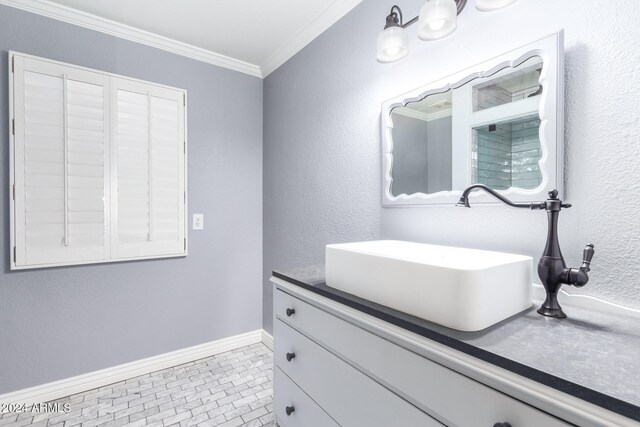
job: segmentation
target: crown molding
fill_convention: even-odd
[[[397,107],[393,109],[393,113],[399,114],[403,116],[420,120],[425,121],[430,121],[442,118],[451,116],[453,110],[449,109],[434,113],[431,114],[418,111],[405,107]]]
[[[0,0],[0,4],[8,6],[86,28],[156,48],[218,66],[261,78],[263,75],[259,66],[242,61],[201,48],[110,20],[45,0]]]
[[[65,6],[46,0],[0,0],[0,4],[8,6],[100,32],[170,52],[204,62],[260,78],[264,78],[287,61],[359,4],[363,0],[336,0],[315,17],[309,25],[295,35],[275,52],[267,57],[262,65],[253,64],[143,30]]]
[[[272,54],[267,57],[261,65],[262,77],[266,77],[282,65],[316,38],[348,13],[359,4],[363,1],[361,0],[336,0],[315,17],[312,22],[301,31],[296,34],[287,42]]]

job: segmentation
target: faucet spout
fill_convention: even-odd
[[[469,198],[470,193],[475,189],[484,191],[504,203],[512,207],[521,208],[525,208],[533,210],[536,209],[545,209],[545,203],[520,203],[514,202],[510,200],[495,190],[485,185],[481,184],[475,184],[466,188],[460,198],[456,206],[461,207],[470,207]]]

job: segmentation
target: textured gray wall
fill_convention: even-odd
[[[262,80],[85,29],[6,7],[0,5],[0,134],[3,138],[0,153],[0,194],[2,206],[0,292],[0,393],[80,374],[261,328],[262,224]],[[14,272],[9,271],[9,145],[7,50],[14,50],[186,89],[188,93],[189,171],[189,213],[204,213],[206,230],[190,233],[190,256],[184,258]]]
[[[419,42],[414,27],[409,27],[410,55],[399,63],[378,64],[375,59],[375,40],[392,3],[366,0],[265,80],[264,201],[264,326],[272,330],[272,294],[268,278],[272,270],[323,262],[325,243],[388,238],[509,251],[538,257],[544,246],[547,222],[544,213],[516,211],[505,206],[477,207],[465,210],[452,207],[382,208],[380,182],[380,108],[383,101],[440,78],[455,71],[564,28],[566,32],[566,198],[575,206],[563,212],[560,219],[560,240],[569,264],[578,264],[584,244],[594,242],[596,249],[590,283],[584,288],[566,290],[605,298],[629,306],[640,308],[640,294],[635,265],[640,256],[640,157],[637,150],[640,139],[640,28],[637,24],[640,3],[634,0],[610,2],[588,2],[577,0],[521,0],[506,9],[491,13],[478,12],[471,1],[459,18],[459,29],[453,36],[434,42]],[[424,0],[402,0],[399,4],[408,18],[417,14]]]

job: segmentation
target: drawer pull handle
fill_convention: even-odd
[[[286,353],[286,358],[288,362],[289,362],[296,357],[296,354],[292,352],[290,353]]]
[[[288,309],[287,307],[286,312],[287,317],[290,317],[295,314],[295,309],[289,308]]]
[[[498,422],[493,425],[493,427],[512,427],[510,423],[506,422]]]
[[[294,406],[287,406],[285,409],[286,415],[289,416],[290,416],[295,410]]]

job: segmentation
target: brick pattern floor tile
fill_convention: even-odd
[[[38,412],[30,409],[17,413],[0,413],[0,427],[21,427],[25,426],[50,427],[121,427],[163,427],[264,426],[273,427],[273,358],[270,349],[259,343],[199,360],[123,381],[93,390],[60,399],[48,403],[57,405],[61,412]],[[65,404],[69,406],[69,412],[62,411]]]

